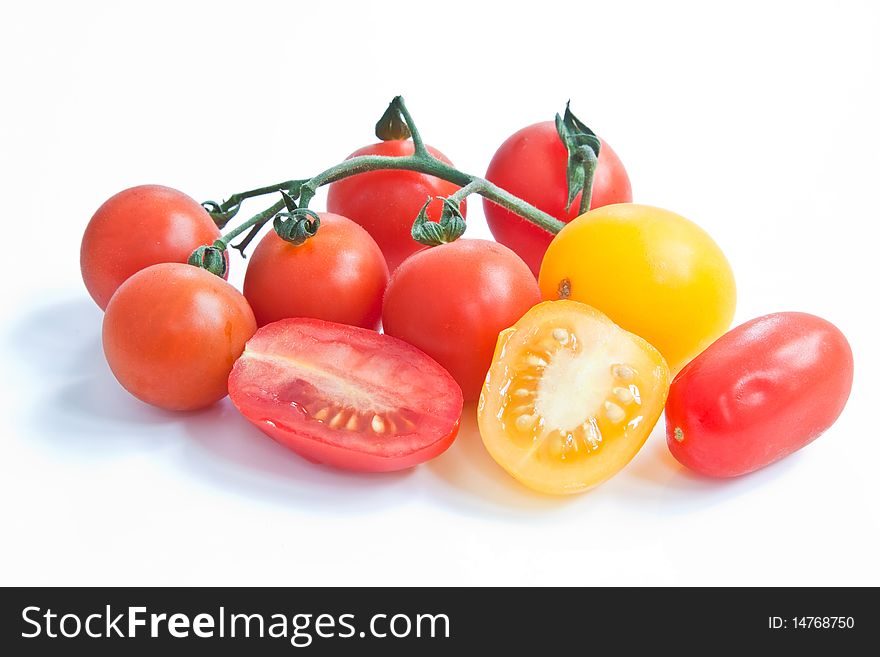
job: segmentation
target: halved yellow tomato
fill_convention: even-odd
[[[479,427],[484,444],[495,461],[520,482],[537,491],[554,494],[577,493],[596,486],[621,470],[638,452],[661,415],[669,389],[669,370],[661,353],[643,339],[619,327],[598,310],[578,302],[562,300],[537,304],[512,327],[500,333],[491,368],[482,391],[478,408]]]

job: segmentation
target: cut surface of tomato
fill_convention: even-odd
[[[658,351],[642,339],[618,327],[601,312],[578,302],[559,300],[538,304],[500,336],[478,407],[479,428],[485,445],[492,457],[515,478],[532,489],[551,494],[579,493],[601,483],[624,467],[641,448],[661,414],[669,388],[669,369]]]
[[[388,471],[404,469],[433,458],[447,449],[457,435],[463,402],[461,389],[442,367],[418,349],[398,339],[365,329],[314,319],[296,318],[277,321],[258,330],[233,368],[229,381],[229,396],[240,412],[266,434],[309,460],[355,471]]]

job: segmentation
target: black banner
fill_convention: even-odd
[[[152,588],[82,588],[3,589],[0,622],[4,654],[60,654],[79,649],[91,655],[150,654],[193,654],[193,650],[210,650],[212,654],[369,654],[444,655],[463,649],[492,648],[492,653],[543,654],[562,649],[587,654],[598,647],[631,651],[637,647],[677,654],[710,654],[714,651],[810,648],[843,651],[842,655],[871,644],[879,616],[874,589],[813,589],[589,588],[567,589],[538,588],[476,589],[444,588],[381,589],[359,588],[218,588],[196,589]]]

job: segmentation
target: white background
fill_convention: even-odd
[[[0,584],[707,584],[880,584],[877,273],[880,81],[880,5],[875,2],[739,2],[719,10],[714,3],[580,2],[565,3],[281,3],[5,3],[0,16],[0,169],[3,216],[0,409]],[[771,311],[804,310],[829,318],[848,335],[856,358],[853,395],[840,421],[811,447],[762,472],[733,481],[709,481],[687,474],[667,453],[661,424],[631,466],[598,490],[575,498],[553,499],[534,495],[509,478],[485,455],[470,415],[454,448],[433,462],[402,474],[356,477],[309,464],[265,438],[224,402],[205,412],[180,416],[160,412],[131,399],[114,381],[100,353],[101,314],[86,294],[77,270],[80,235],[94,210],[114,192],[141,183],[166,183],[202,200],[277,181],[317,173],[373,139],[373,124],[394,94],[404,93],[426,139],[466,171],[482,174],[495,148],[515,129],[553,117],[570,97],[575,112],[614,146],[629,170],[636,200],[672,209],[700,223],[715,237],[733,264],[740,294],[736,323]],[[469,206],[469,237],[488,236],[477,201]],[[235,259],[233,281],[240,281],[244,262]]]

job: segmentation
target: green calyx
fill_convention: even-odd
[[[383,141],[404,140],[411,137],[411,131],[402,114],[400,108],[400,104],[401,100],[399,96],[393,99],[375,127],[375,133],[378,138]]]
[[[206,201],[200,204],[208,213],[216,225],[220,228],[224,227],[238,212],[240,208],[240,203],[233,203],[230,207],[225,209],[222,205],[214,201]]]
[[[222,278],[226,275],[228,267],[225,248],[225,244],[218,240],[214,244],[201,246],[192,253],[187,260],[188,264],[204,269],[217,276]]]
[[[581,192],[580,212],[586,212],[590,206],[593,178],[598,160],[601,144],[599,139],[594,132],[579,120],[571,111],[569,100],[563,116],[557,114],[555,119],[557,131],[568,152],[567,179],[568,192],[567,209],[571,207],[577,195]]]
[[[429,221],[427,215],[427,210],[434,198],[429,198],[422,207],[412,226],[411,233],[413,239],[421,244],[428,246],[434,246],[452,242],[462,236],[466,229],[466,224],[458,201],[448,198],[443,198],[443,208],[439,222]]]
[[[316,234],[320,226],[320,216],[315,212],[307,208],[298,208],[290,195],[282,191],[286,211],[279,212],[273,218],[273,228],[280,238],[296,246],[300,246]]]

